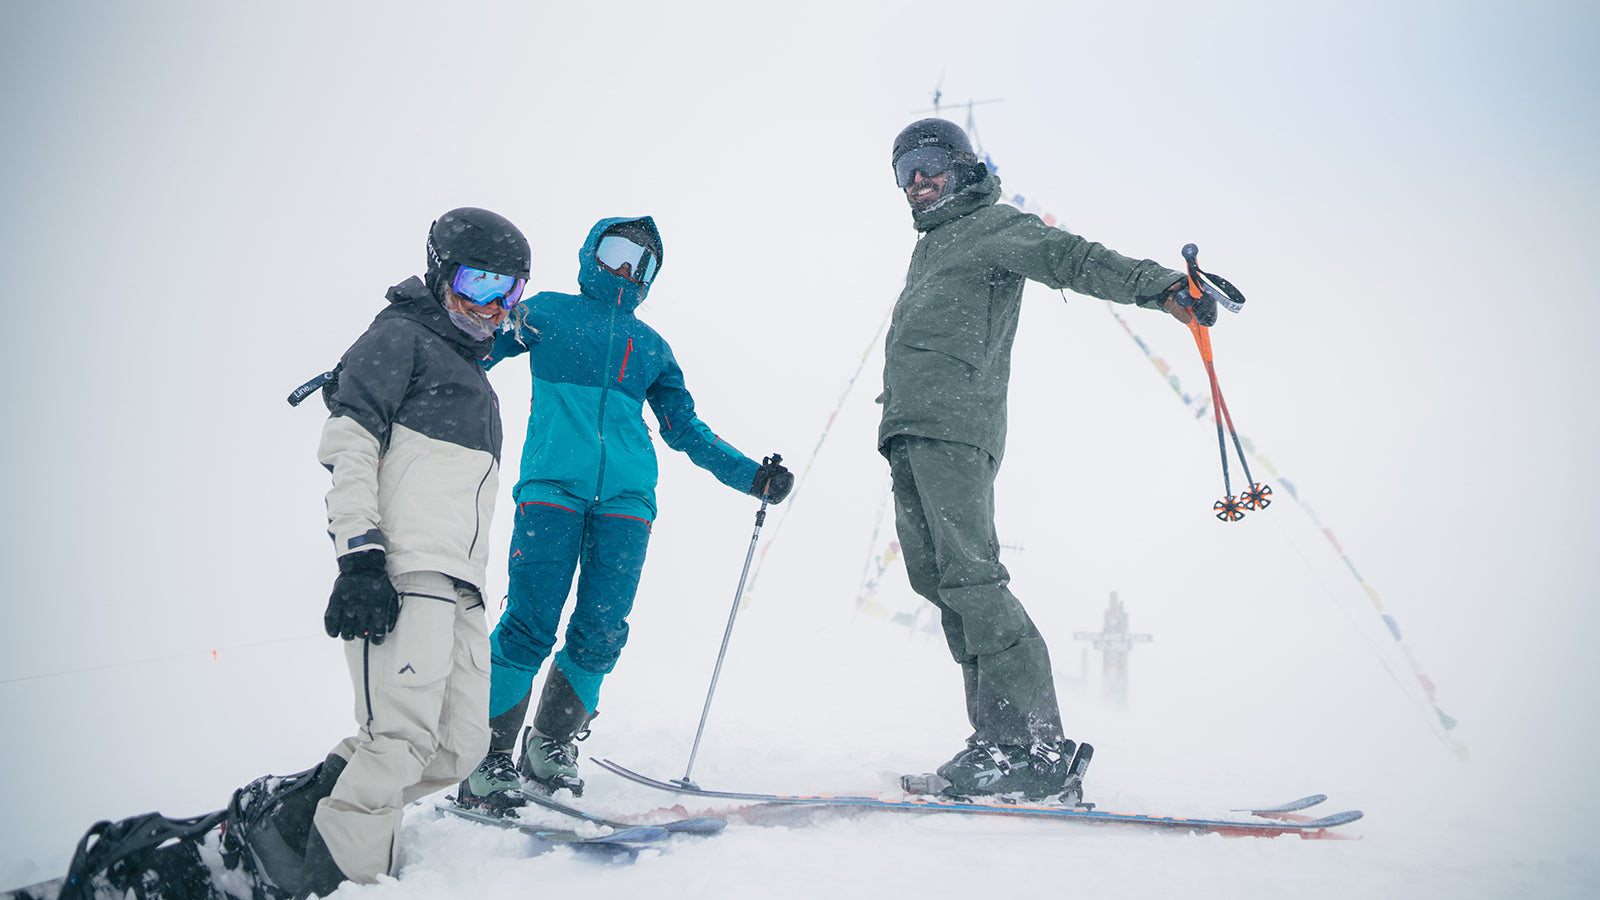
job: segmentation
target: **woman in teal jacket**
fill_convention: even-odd
[[[526,353],[532,370],[532,404],[515,497],[517,511],[510,553],[508,605],[491,637],[491,751],[477,771],[461,785],[460,800],[499,812],[518,804],[518,773],[550,790],[565,788],[581,793],[576,747],[596,709],[600,685],[621,653],[656,511],[657,460],[643,412],[647,403],[655,415],[662,440],[730,487],[781,502],[794,478],[777,463],[756,463],[712,432],[699,418],[672,349],[657,332],[634,315],[662,264],[661,239],[652,218],[599,220],[579,252],[579,294],[542,292],[519,303],[483,365]],[[550,653],[575,571],[579,573],[576,601],[563,644],[547,676],[532,725],[523,729],[534,677]],[[513,769],[510,757],[519,730],[523,730],[522,755]]]

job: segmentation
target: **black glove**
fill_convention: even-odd
[[[1188,308],[1200,325],[1209,328],[1216,324],[1218,317],[1218,304],[1210,291],[1203,288],[1201,297],[1196,301],[1189,296],[1188,280],[1184,279],[1169,289],[1167,293],[1168,298],[1180,306]]]
[[[760,498],[765,494],[767,501],[773,504],[781,503],[788,495],[793,487],[795,479],[791,472],[781,464],[781,456],[776,454],[765,458],[754,479],[749,494]]]
[[[350,640],[368,638],[375,644],[381,644],[397,622],[399,611],[399,598],[387,573],[385,553],[381,549],[353,552],[338,558],[340,573],[336,579],[324,619],[325,628],[328,636]]]

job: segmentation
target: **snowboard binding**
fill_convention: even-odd
[[[153,812],[113,822],[104,820],[91,826],[78,843],[58,900],[88,900],[111,893],[144,898],[206,898],[223,896],[212,886],[211,872],[202,859],[199,849],[206,836],[222,823],[225,810],[186,819],[172,819]]]

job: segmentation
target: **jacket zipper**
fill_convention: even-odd
[[[597,504],[601,499],[604,480],[607,454],[605,424],[605,410],[612,382],[609,377],[615,338],[617,310],[621,307],[623,288],[619,288],[617,299],[609,315],[605,368],[606,375],[603,379],[596,426],[600,452],[599,465],[597,473],[593,501]]]

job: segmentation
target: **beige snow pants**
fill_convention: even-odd
[[[401,599],[399,620],[384,643],[376,645],[366,640],[344,642],[354,690],[358,731],[332,750],[348,761],[330,796],[320,801],[313,820],[340,870],[353,881],[372,884],[378,875],[399,873],[398,841],[404,805],[466,779],[488,751],[489,642],[484,604],[477,590],[437,572],[414,572],[392,578]]]

